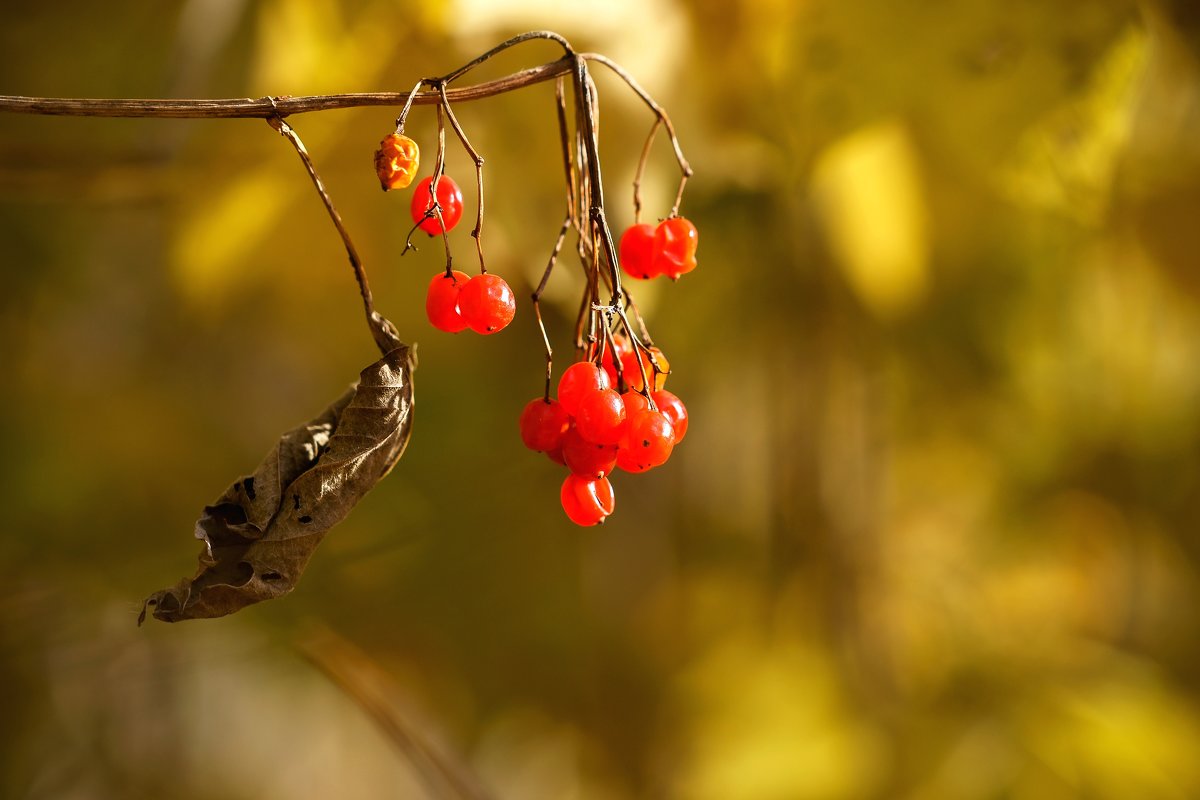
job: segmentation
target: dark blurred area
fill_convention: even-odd
[[[600,528],[575,528],[558,507],[562,468],[522,447],[515,420],[542,387],[544,356],[529,304],[500,336],[442,335],[424,320],[424,287],[445,261],[436,239],[399,258],[409,226],[407,193],[380,193],[371,159],[397,108],[333,111],[292,117],[366,262],[379,307],[419,349],[413,442],[395,470],[322,544],[295,593],[220,620],[134,626],[144,596],[196,570],[192,526],[202,507],[257,464],[279,434],[324,409],[376,355],[341,244],[291,147],[260,120],[116,120],[0,114],[0,363],[2,367],[0,492],[0,796],[19,798],[728,798],[1184,798],[1200,796],[1200,271],[1200,19],[1193,2],[793,0],[423,4],[300,0],[71,3],[10,8],[0,29],[0,94],[65,97],[241,97],[409,89],[420,77],[445,73],[514,33],[545,27],[623,64],[670,113],[695,172],[680,210],[700,228],[699,268],[675,284],[632,287],[692,419],[687,439],[662,469],[614,478],[617,512]],[[552,82],[455,108],[485,162],[487,263],[526,298],[543,272],[565,210]],[[624,85],[597,67],[608,214],[617,231],[633,221],[631,182],[652,117]],[[581,280],[570,263],[552,276],[544,309],[561,367],[568,357]],[[660,136],[644,183],[648,219],[666,215],[679,171]],[[554,45],[537,41],[503,54],[470,78],[487,79],[558,58]],[[407,127],[432,164],[436,117],[418,106]],[[474,214],[472,163],[452,140],[447,161]],[[457,267],[474,268],[468,224],[450,235]]]

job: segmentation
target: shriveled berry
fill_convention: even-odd
[[[564,482],[560,491],[560,500],[563,508],[570,520],[581,526],[591,526],[600,523],[613,512],[615,505],[615,496],[610,482],[605,478],[590,480],[574,475],[568,475]]]
[[[431,213],[435,207],[431,187],[434,179],[430,176],[422,180],[417,186],[414,191],[410,209],[412,218],[419,228],[431,236],[442,234],[443,228],[436,213]],[[440,208],[441,218],[447,231],[452,230],[462,217],[463,209],[463,197],[460,188],[449,176],[443,175],[439,179],[436,192],[437,204]]]
[[[688,413],[684,403],[675,395],[663,389],[652,393],[652,397],[659,410],[671,421],[675,436],[675,444],[681,443],[686,433],[688,426]]]
[[[598,390],[610,388],[608,376],[603,369],[593,363],[584,361],[573,364],[565,370],[559,381],[557,397],[571,416],[577,415],[580,403],[585,395]]]
[[[651,279],[661,272],[661,268],[655,257],[655,227],[646,223],[631,225],[623,234],[619,243],[619,257],[622,268],[629,276],[639,279]]]
[[[410,185],[417,172],[419,165],[419,148],[416,142],[403,134],[393,133],[383,138],[375,154],[374,163],[383,191],[405,188]]]
[[[540,397],[532,400],[524,407],[519,419],[519,427],[522,440],[526,447],[534,451],[549,452],[561,447],[563,437],[570,425],[570,419],[566,411],[559,402],[553,399],[549,400]]]
[[[459,307],[463,318],[472,330],[481,334],[490,334],[498,332],[507,326],[515,316],[516,306],[515,295],[505,280],[492,272],[473,276],[463,288],[459,297]]]
[[[444,272],[440,272],[434,276],[430,283],[426,300],[426,310],[429,321],[436,328],[445,332],[456,333],[467,327],[467,321],[462,317],[458,305],[461,291],[470,279],[468,275],[460,271],[454,270],[448,275]]]
[[[562,453],[566,466],[576,475],[587,478],[596,478],[611,474],[616,464],[618,446],[614,444],[599,444],[586,441],[573,426],[563,437]]]
[[[698,232],[694,225],[684,217],[672,217],[661,222],[655,231],[654,246],[654,254],[655,270],[673,280],[694,269],[696,265],[695,255],[698,244]]]
[[[576,417],[576,426],[582,438],[592,443],[616,445],[622,437],[625,428],[626,412],[621,395],[611,389],[604,389],[585,394],[580,403]]]
[[[665,463],[669,458],[675,442],[674,430],[670,420],[661,412],[647,409],[639,412],[628,420],[627,432],[619,448],[624,454],[618,453],[618,464],[628,471],[639,472]]]

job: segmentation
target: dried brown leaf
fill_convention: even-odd
[[[361,372],[359,381],[314,420],[284,434],[252,475],[236,481],[214,504],[205,507],[195,527],[195,536],[204,542],[196,575],[148,596],[139,619],[140,624],[151,606],[156,619],[167,621],[224,616],[259,601],[275,598],[293,590],[323,534],[346,517],[358,501],[389,472],[405,450],[411,431],[413,399],[411,374],[416,362],[410,346],[399,344]]]

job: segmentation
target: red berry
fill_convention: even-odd
[[[659,410],[671,421],[675,436],[675,444],[681,443],[685,435],[688,427],[688,412],[681,400],[676,395],[664,390],[653,392],[652,397]]]
[[[414,191],[410,210],[413,220],[421,230],[432,236],[442,233],[443,228],[436,213],[426,216],[434,206],[431,185],[433,180],[432,176],[424,179],[419,183]],[[447,231],[453,229],[462,217],[463,209],[463,199],[462,192],[454,181],[446,175],[442,175],[438,182],[437,191],[437,202]]]
[[[522,411],[519,421],[519,427],[522,440],[526,447],[534,451],[549,452],[561,447],[562,439],[570,424],[570,419],[566,411],[558,401],[538,397],[529,402]]]
[[[580,402],[576,416],[576,426],[582,438],[589,442],[616,445],[620,440],[624,432],[626,412],[621,395],[611,389],[604,389],[586,394]]]
[[[567,467],[576,475],[587,478],[599,478],[611,473],[616,465],[618,446],[614,444],[599,444],[585,441],[576,428],[572,427],[563,437],[562,454]]]
[[[555,463],[561,465],[565,466],[566,462],[563,456],[563,449],[561,443],[556,447],[545,451],[548,458]]]
[[[638,391],[630,390],[621,395],[625,406],[627,419],[631,418],[637,413],[648,408],[648,402],[645,396]]]
[[[650,347],[649,351],[654,357],[653,363],[647,354],[640,350],[626,354],[622,359],[623,378],[628,388],[639,391],[643,388],[644,384],[639,361],[644,364],[646,375],[651,377],[651,381],[654,391],[663,389],[670,366],[669,362],[661,350],[656,347]]]
[[[613,512],[615,505],[615,498],[611,484],[606,478],[590,480],[574,475],[568,475],[564,482],[560,491],[560,500],[567,515],[572,521],[581,526],[590,526],[600,523]]]
[[[639,472],[663,464],[668,460],[675,442],[674,430],[670,420],[661,412],[647,409],[639,412],[629,419],[626,436],[622,441],[620,449],[624,454],[618,452],[618,464],[628,471]]]
[[[459,298],[459,307],[463,318],[473,331],[484,335],[495,333],[506,327],[513,319],[516,309],[515,295],[505,280],[498,275],[487,273],[472,277],[462,289]]]
[[[601,358],[600,364],[608,376],[610,387],[616,387],[618,382],[616,363],[632,348],[625,338],[614,337],[612,345],[604,348]]]
[[[629,276],[639,279],[650,279],[659,274],[660,268],[655,257],[655,227],[646,223],[631,225],[623,234],[619,243],[619,257],[622,268]]]
[[[415,176],[419,163],[419,148],[415,141],[402,134],[395,133],[385,136],[375,154],[375,167],[383,191],[408,187]]]
[[[695,254],[698,244],[698,232],[691,222],[681,217],[672,217],[661,222],[656,230],[654,239],[655,269],[670,278],[675,279],[695,268],[696,264]]]
[[[426,302],[427,317],[434,327],[445,332],[456,333],[467,327],[467,323],[460,314],[459,305],[460,292],[469,280],[469,276],[462,272],[455,270],[449,276],[444,272],[437,273],[430,282]]]
[[[566,369],[560,379],[558,387],[558,399],[572,416],[577,415],[580,403],[585,395],[603,389],[611,388],[608,377],[602,368],[590,362],[577,362]]]

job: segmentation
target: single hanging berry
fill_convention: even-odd
[[[628,420],[626,434],[618,448],[617,459],[617,466],[629,472],[642,472],[665,463],[669,458],[675,443],[675,435],[671,421],[661,412],[647,409],[639,412]]]
[[[698,244],[698,232],[694,225],[683,217],[673,217],[665,220],[659,224],[655,232],[654,243],[654,262],[656,271],[674,280],[697,267],[695,255]]]
[[[401,133],[393,133],[384,138],[375,154],[375,168],[383,190],[402,189],[410,185],[418,170],[419,164],[419,147],[415,141]]]
[[[568,517],[577,524],[583,526],[592,526],[600,523],[613,512],[615,505],[615,496],[610,482],[605,478],[590,480],[574,475],[568,475],[564,482],[560,491],[560,501]]]
[[[421,230],[432,236],[442,233],[443,229],[436,213],[430,213],[434,208],[433,194],[431,188],[433,180],[432,176],[424,179],[415,188],[410,209],[413,220]],[[457,184],[448,176],[442,175],[438,182],[437,191],[437,204],[440,208],[441,218],[444,222],[446,231],[452,230],[462,217],[463,209],[463,195]]]
[[[558,398],[570,415],[575,416],[585,395],[603,389],[610,388],[608,374],[593,362],[575,362],[563,372],[558,387]]]
[[[676,395],[664,390],[652,392],[652,397],[659,410],[671,421],[675,436],[675,444],[679,444],[685,436],[688,426],[688,412],[682,401]]]
[[[533,399],[524,407],[519,419],[519,427],[522,440],[526,447],[531,450],[549,453],[561,449],[563,438],[570,425],[570,418],[566,411],[558,401],[541,397]]]
[[[587,478],[597,478],[611,474],[617,464],[618,452],[618,444],[599,444],[585,440],[574,425],[564,435],[562,445],[562,456],[567,467],[576,475]]]
[[[491,273],[485,273],[472,277],[463,288],[459,297],[459,307],[463,318],[472,330],[481,334],[490,334],[498,332],[507,326],[515,316],[516,306],[515,295],[505,280],[499,276]]]
[[[626,410],[621,396],[614,389],[603,389],[593,392],[587,393],[580,402],[576,416],[576,426],[580,435],[584,440],[597,444],[616,445],[623,436],[626,419]]]
[[[435,328],[450,333],[457,333],[469,325],[459,311],[459,301],[461,292],[470,280],[469,276],[461,271],[454,270],[449,274],[440,271],[431,281],[427,292],[426,309],[428,319]]]
[[[659,274],[661,268],[655,256],[655,227],[647,223],[631,225],[623,234],[619,243],[619,257],[622,268],[627,275],[638,279],[650,279]]]

